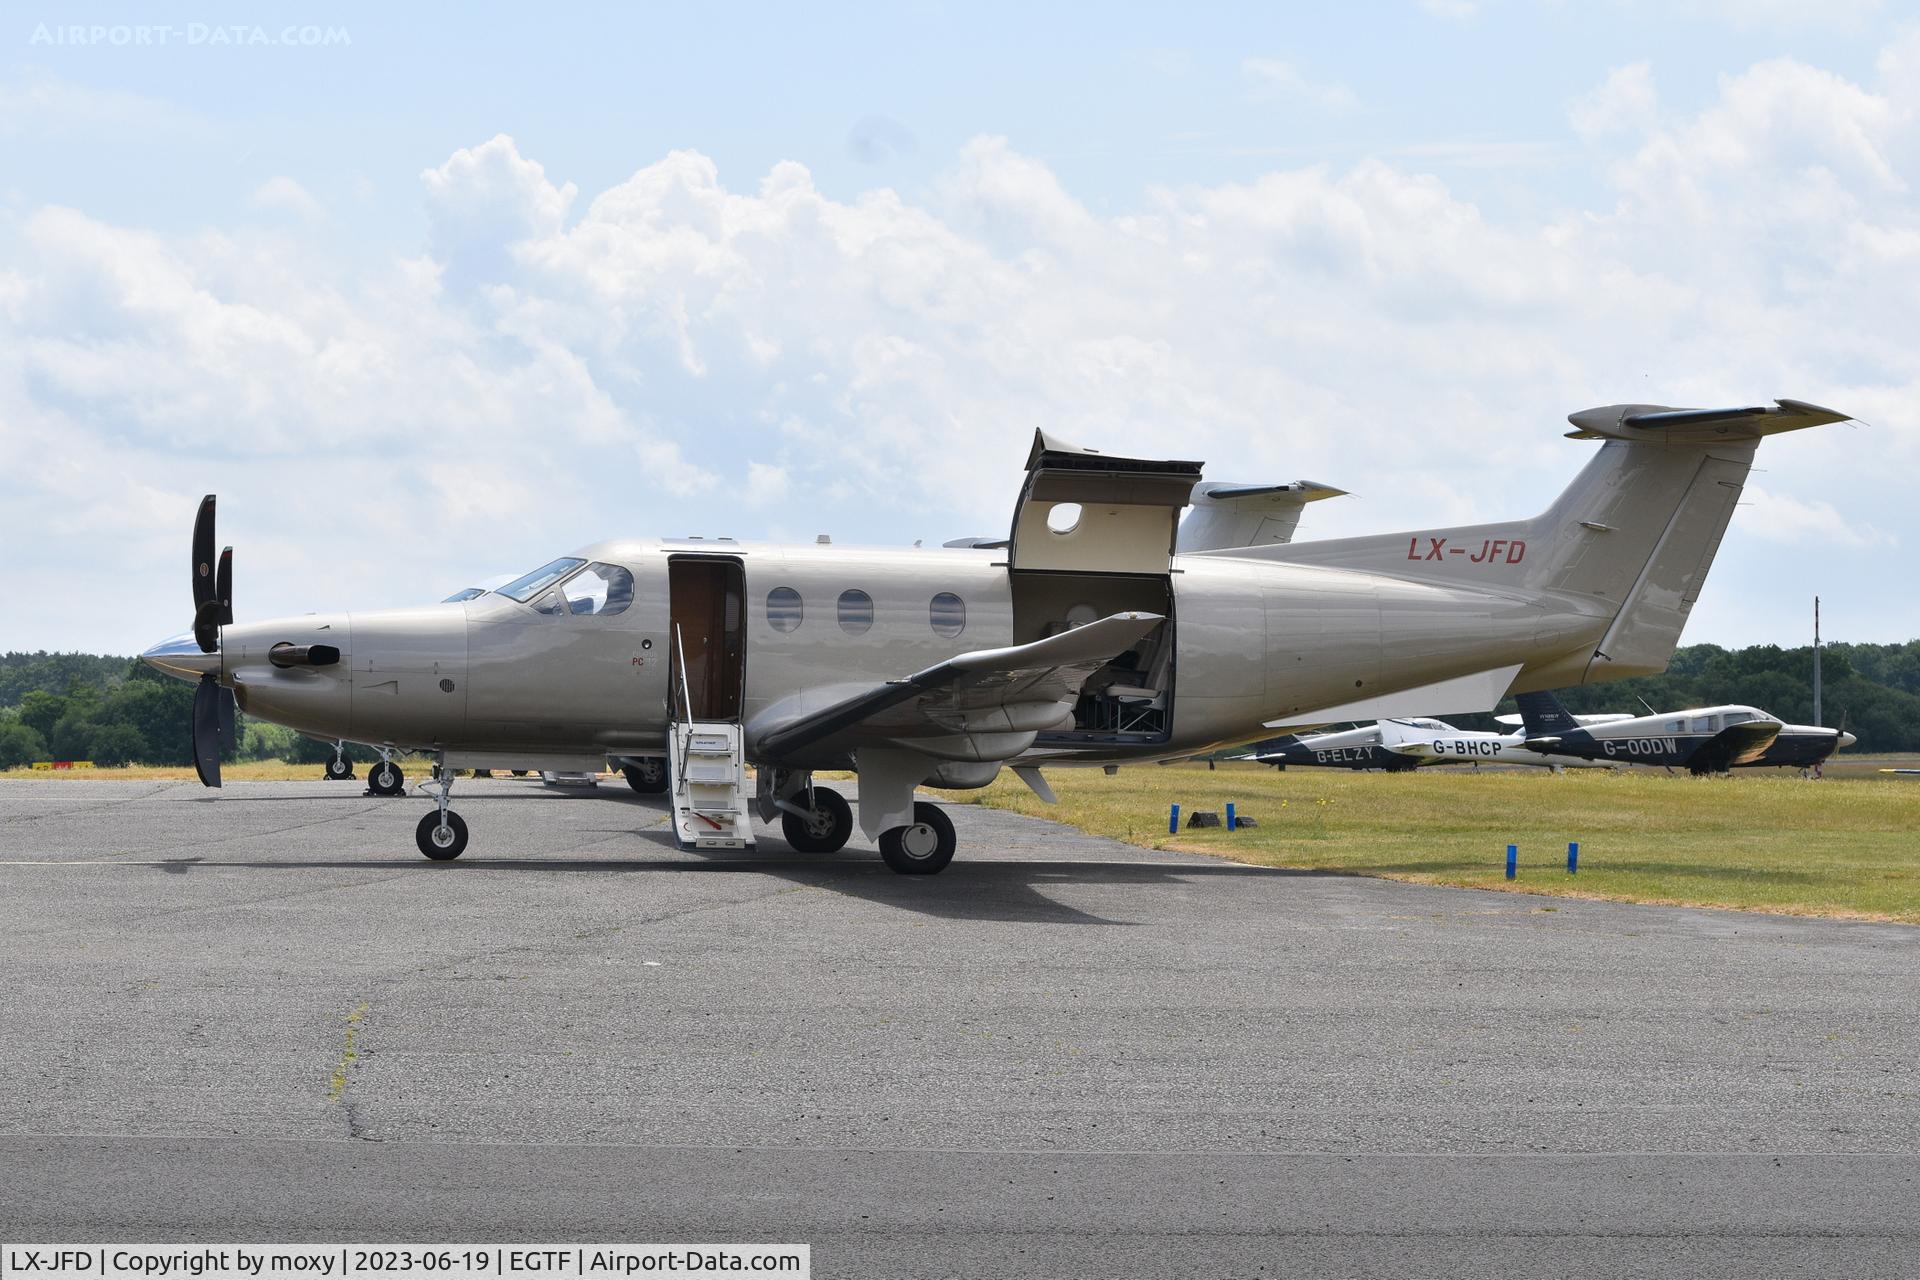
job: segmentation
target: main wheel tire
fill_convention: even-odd
[[[383,796],[397,796],[403,794],[405,787],[405,777],[403,771],[391,761],[382,761],[370,770],[368,776],[368,788],[373,794]]]
[[[343,757],[326,761],[324,775],[328,780],[352,780],[354,776],[352,763]]]
[[[913,812],[915,820],[912,825],[889,829],[880,835],[879,846],[884,861],[896,873],[911,875],[928,875],[938,873],[950,863],[955,853],[957,841],[951,821],[937,805],[916,801]]]
[[[634,792],[645,795],[663,794],[669,786],[665,761],[655,758],[645,758],[636,763],[624,765],[621,772]]]
[[[456,812],[448,811],[442,826],[439,811],[435,810],[426,814],[416,828],[416,842],[419,849],[429,859],[443,861],[455,859],[463,852],[468,842],[468,827]]]
[[[803,816],[789,811],[782,812],[782,829],[787,842],[795,851],[803,853],[833,853],[845,846],[854,827],[850,804],[835,790],[816,786],[812,791],[814,807]]]

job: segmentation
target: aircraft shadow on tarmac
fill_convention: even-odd
[[[828,856],[789,851],[777,835],[762,833],[757,850],[682,850],[666,825],[638,829],[619,821],[571,829],[606,848],[623,838],[660,849],[660,856],[490,856],[478,846],[457,862],[433,863],[411,856],[388,859],[262,859],[208,861],[195,857],[159,860],[162,871],[182,875],[198,869],[237,868],[261,870],[411,868],[427,873],[545,872],[550,873],[754,873],[943,919],[1018,923],[1126,926],[1136,922],[1108,918],[1061,903],[1043,892],[1048,885],[1175,886],[1196,876],[1270,877],[1324,874],[1220,861],[1184,861],[1177,864],[1098,860],[1002,860],[962,857],[937,877],[900,876],[887,869],[874,850],[856,846]],[[506,802],[594,801],[667,817],[663,798],[626,793],[625,789],[532,787],[487,789],[482,802],[489,807]],[[363,801],[372,799],[359,788],[344,786],[316,798]],[[284,803],[284,797],[227,796],[220,803]]]
[[[265,858],[209,861],[198,857],[159,860],[163,872],[180,875],[203,869],[342,870],[400,867],[427,873],[480,874],[514,872],[630,874],[639,872],[770,875],[792,883],[943,919],[1020,923],[1125,926],[1136,922],[1107,918],[1060,902],[1043,892],[1049,886],[1173,886],[1198,876],[1267,877],[1318,874],[1228,862],[1184,861],[1176,864],[1090,859],[1059,860],[962,858],[937,877],[900,876],[887,869],[875,851],[857,846],[829,856],[788,851],[777,836],[762,835],[758,850],[681,851],[672,832],[663,826],[639,829],[616,823],[573,829],[569,834],[604,840],[603,848],[622,838],[659,849],[659,856],[490,856],[478,847],[456,862],[434,863],[411,856],[382,859]],[[601,798],[664,815],[664,806],[658,799],[612,795]],[[527,798],[562,798],[533,792]],[[488,796],[488,805],[510,797]]]

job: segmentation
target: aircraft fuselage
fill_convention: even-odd
[[[706,562],[738,575],[736,627],[739,713],[751,741],[756,718],[803,703],[826,704],[848,688],[896,679],[967,652],[1018,644],[1072,622],[1082,592],[1087,613],[1106,613],[1114,584],[1060,574],[1048,606],[1017,608],[1018,575],[992,550],[840,547],[689,540],[602,542],[575,553],[582,560],[616,565],[632,574],[631,603],[612,613],[538,612],[539,603],[493,594],[462,602],[383,611],[311,615],[223,628],[221,680],[234,688],[243,710],[317,736],[446,752],[450,761],[658,753],[666,742],[677,563]],[[1160,675],[1169,696],[1163,723],[1145,734],[1074,727],[1037,736],[1031,754],[1048,762],[1093,764],[1178,756],[1271,735],[1270,722],[1503,665],[1543,666],[1591,647],[1608,621],[1570,603],[1563,611],[1494,589],[1411,581],[1382,574],[1210,555],[1176,556],[1160,590],[1170,606],[1171,661]],[[333,644],[343,656],[333,667],[289,670],[271,665],[268,649],[284,644]]]

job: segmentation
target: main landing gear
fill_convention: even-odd
[[[449,861],[460,856],[468,844],[468,828],[463,819],[449,808],[450,796],[454,781],[452,769],[437,770],[437,776],[422,786],[436,801],[436,808],[424,816],[416,828],[416,843],[422,854],[435,861]]]
[[[668,788],[668,776],[665,761],[657,757],[629,758],[621,764],[621,772],[634,792],[645,795],[663,794]]]
[[[853,818],[850,805],[838,792],[829,788],[814,786],[800,792],[791,800],[783,802],[781,818],[783,835],[793,850],[803,853],[833,853],[844,847],[853,831]]]
[[[937,805],[916,801],[913,807],[914,824],[882,831],[879,841],[881,854],[888,867],[897,873],[909,875],[928,875],[938,873],[952,861],[957,845],[955,831],[951,821]]]

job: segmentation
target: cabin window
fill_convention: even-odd
[[[567,612],[576,615],[608,616],[621,613],[630,605],[633,595],[633,580],[630,571],[620,566],[594,561],[586,569],[567,581],[562,589],[567,601]]]
[[[1670,721],[1667,732],[1675,734],[1683,733],[1685,726],[1684,720],[1677,720]]]
[[[837,614],[839,626],[847,634],[856,636],[866,633],[872,626],[874,619],[874,602],[868,593],[857,589],[848,589],[839,596],[837,604]]]
[[[966,620],[966,611],[964,603],[958,595],[950,592],[941,592],[933,597],[930,603],[930,624],[933,631],[938,637],[950,639],[957,637],[964,631]]]
[[[768,625],[781,634],[794,632],[801,625],[804,609],[802,597],[795,589],[788,587],[776,587],[768,593],[766,604]]]

